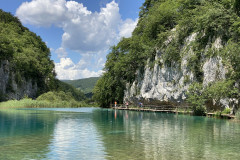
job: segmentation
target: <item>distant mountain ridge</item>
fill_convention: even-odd
[[[63,80],[61,81],[71,85],[76,88],[81,90],[87,97],[91,97],[92,96],[92,92],[94,87],[96,83],[100,77],[93,77],[89,78],[74,80]]]

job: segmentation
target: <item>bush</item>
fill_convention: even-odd
[[[193,114],[197,116],[202,116],[206,115],[206,107],[204,106],[195,106],[197,107],[193,107]]]
[[[215,113],[215,117],[220,117],[221,116],[221,112],[219,111],[218,111]]]
[[[225,108],[223,112],[222,110],[222,114],[230,114],[231,110],[230,108]]]
[[[202,84],[198,83],[193,83],[189,88],[189,90],[187,94],[188,95],[187,102],[191,105],[193,112],[194,115],[202,116],[206,114],[206,109],[205,104],[207,99],[206,98]]]

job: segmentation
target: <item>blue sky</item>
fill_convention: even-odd
[[[78,79],[97,76],[101,75],[108,51],[109,47],[115,44],[123,37],[129,37],[137,23],[139,9],[144,1],[145,0],[77,0],[73,1],[63,0],[8,0],[6,1],[2,0],[0,3],[0,8],[7,12],[10,12],[14,15],[18,16],[22,23],[32,31],[41,36],[51,50],[52,59],[55,63],[55,67],[58,79]]]

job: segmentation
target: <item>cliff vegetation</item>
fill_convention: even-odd
[[[146,0],[140,10],[138,23],[130,38],[123,38],[117,45],[112,47],[110,52],[107,57],[107,61],[105,65],[105,72],[98,82],[94,89],[94,97],[102,107],[107,107],[116,100],[120,103],[130,98],[126,96],[126,90],[131,90],[128,86],[132,86],[136,83],[138,87],[144,85],[144,76],[148,73],[155,73],[155,70],[170,73],[169,70],[175,69],[183,74],[177,79],[169,78],[170,74],[164,81],[166,85],[163,89],[157,92],[161,92],[170,88],[167,85],[173,86],[171,92],[180,92],[181,87],[181,98],[170,97],[162,98],[164,101],[180,103],[186,103],[191,106],[196,113],[203,114],[207,110],[223,110],[226,105],[220,105],[222,100],[228,100],[229,104],[234,101],[235,107],[238,103],[239,98],[240,60],[239,48],[240,36],[240,9],[239,0],[161,0]],[[145,89],[136,87],[133,95],[139,99],[144,98],[144,93],[152,89],[150,85],[156,85],[152,82]],[[208,76],[207,72],[211,72],[211,68],[205,67],[219,61],[216,65],[219,73],[214,73],[214,78]],[[217,106],[216,108],[209,106]]]

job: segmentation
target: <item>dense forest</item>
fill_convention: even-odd
[[[71,85],[76,88],[80,90],[89,98],[91,98],[93,93],[92,94],[93,90],[94,86],[95,86],[97,81],[99,78],[100,77],[90,77],[92,78],[88,78],[76,80],[63,80],[63,82],[64,82]]]
[[[123,38],[116,46],[112,46],[111,51],[107,56],[107,61],[104,68],[105,72],[94,89],[94,98],[104,107],[108,106],[116,100],[120,103],[123,103],[124,92],[127,83],[131,83],[135,80],[137,71],[143,72],[146,65],[152,67],[157,63],[161,65],[173,66],[181,62],[184,53],[180,55],[180,51],[187,37],[193,33],[197,33],[197,41],[191,44],[191,48],[194,52],[188,60],[187,66],[194,74],[197,79],[189,89],[188,98],[188,102],[196,108],[203,106],[208,100],[213,98],[219,100],[226,97],[235,98],[239,99],[239,88],[236,82],[239,82],[240,76],[240,49],[239,45],[240,39],[240,9],[239,0],[151,0],[146,0],[140,9],[139,20],[137,25],[130,38]],[[199,59],[203,58],[217,56],[222,57],[224,64],[228,70],[226,79],[213,83],[207,87],[203,87],[203,72],[201,68],[202,63]],[[207,45],[212,45],[210,40],[220,36],[224,47],[218,50],[210,49],[205,53],[204,51]],[[162,54],[161,60],[155,60],[156,50],[161,50]],[[166,41],[171,38],[172,32],[176,32],[174,40],[166,45]]]
[[[84,94],[80,91],[68,84],[62,82],[56,79],[56,74],[54,68],[54,62],[50,58],[51,54],[49,49],[39,36],[32,32],[27,28],[23,26],[18,18],[13,16],[11,13],[7,13],[0,9],[0,62],[6,60],[10,63],[10,70],[11,74],[9,74],[10,78],[8,80],[7,93],[5,96],[0,93],[0,100],[8,100],[8,93],[12,93],[16,91],[14,91],[12,86],[12,79],[14,79],[18,86],[21,86],[23,78],[27,80],[31,78],[32,83],[36,83],[38,88],[37,95],[38,96],[49,91],[53,91],[58,92],[62,91],[66,93],[71,93],[75,100],[79,101],[86,98]],[[14,77],[10,76],[14,75]]]

